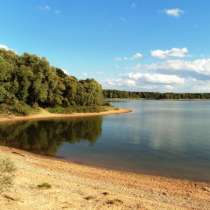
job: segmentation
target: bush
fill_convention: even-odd
[[[108,102],[104,102],[103,106],[111,106],[111,103],[107,101]]]
[[[0,114],[13,115],[28,115],[34,111],[34,109],[22,102],[15,102],[15,103],[10,105],[6,104],[0,104]]]
[[[27,105],[23,102],[16,102],[12,108],[12,111],[18,114],[23,115],[29,115],[31,113],[32,109],[31,107]]]
[[[51,187],[52,186],[48,183],[44,183],[37,185],[38,188],[45,189],[50,189]]]
[[[9,189],[13,184],[14,174],[15,170],[16,170],[14,165],[13,162],[12,162],[8,159],[4,159],[0,158],[0,193],[1,193]]]
[[[34,103],[32,106],[32,108],[38,110],[39,108],[39,107],[38,103]]]
[[[64,114],[79,113],[88,113],[99,112],[106,111],[107,109],[107,107],[103,106],[74,106],[64,107],[66,108],[57,106],[53,108],[48,108],[48,111],[52,113],[60,113]]]

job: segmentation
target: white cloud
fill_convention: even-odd
[[[10,50],[8,46],[6,45],[0,44],[0,47],[1,49]]]
[[[0,44],[0,49],[3,49],[8,51],[12,51],[16,53],[16,51],[10,48],[6,45],[2,44]]]
[[[151,91],[172,91],[175,87],[184,85],[185,83],[185,79],[175,75],[160,74],[154,73],[148,73],[130,72],[130,73],[115,79],[109,79],[104,82],[105,81],[102,82],[104,87],[110,89],[123,89],[132,90]]]
[[[168,85],[173,84],[183,84],[185,80],[184,79],[184,78],[179,77],[175,75],[160,74],[154,73],[133,73],[133,72],[128,74],[128,78],[135,81],[141,81],[149,83],[162,84]]]
[[[202,59],[188,60],[190,61],[184,60],[170,60],[163,62],[150,64],[140,67],[149,70],[159,70],[178,71],[183,71],[181,72],[190,71],[195,72],[203,75],[207,75],[210,76],[210,58],[205,58],[207,59]]]
[[[187,56],[189,52],[187,48],[173,48],[169,50],[161,50],[159,49],[151,51],[151,56],[154,57],[161,59],[164,59],[172,57],[177,58],[182,58]]]
[[[210,58],[205,58],[201,59],[187,60],[179,59],[162,61],[149,64],[138,64],[133,67],[124,67],[124,71],[126,71],[129,73],[122,73],[118,75],[115,75],[114,79],[110,79],[106,81],[101,81],[105,88],[115,88],[127,90],[148,91],[156,91],[165,92],[169,91],[178,92],[210,92]]]
[[[88,73],[86,72],[82,72],[84,73],[81,73],[82,78],[87,78],[88,77]]]
[[[115,60],[118,61],[129,61],[130,60],[131,61],[138,60],[143,58],[143,54],[139,52],[136,53],[129,57],[126,56],[122,57],[116,57]]]
[[[125,61],[129,59],[126,57],[117,57],[116,56],[115,61]]]
[[[39,9],[45,11],[50,11],[51,9],[52,8],[48,5],[43,5],[45,6],[40,6]]]
[[[178,8],[172,8],[170,9],[165,9],[164,12],[166,15],[174,17],[179,17],[184,14],[184,11]]]
[[[62,70],[65,74],[69,75],[69,74],[68,70],[67,70],[63,68],[62,67]]]
[[[50,12],[51,12],[57,15],[61,14],[63,12],[61,10],[53,8],[49,5],[42,5],[44,6],[39,6],[39,8],[41,11]]]
[[[137,60],[143,58],[143,54],[138,52],[136,53],[132,56],[131,57],[130,59],[133,60]]]
[[[119,79],[109,79],[105,81],[105,86],[110,88],[111,87],[119,88],[120,87],[134,87],[136,86],[136,82],[134,80],[122,78],[117,78]]]

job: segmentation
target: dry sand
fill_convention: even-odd
[[[0,195],[0,210],[49,210],[72,209],[82,209],[86,210],[103,209],[143,209],[162,210],[166,209],[170,210],[177,209],[197,209],[204,210],[210,209],[210,184],[206,183],[181,180],[152,176],[125,172],[121,172],[81,165],[71,162],[67,162],[60,160],[41,156],[15,149],[4,147],[0,147],[1,156],[7,157],[13,161],[17,167],[16,176],[13,187],[10,191]],[[45,182],[51,185],[51,189],[41,189],[36,186]]]
[[[6,115],[7,116],[0,116],[0,122],[12,121],[16,121],[33,120],[41,119],[64,118],[68,118],[85,117],[98,116],[102,116],[109,115],[126,113],[131,112],[131,111],[132,110],[119,108],[120,109],[113,109],[105,111],[100,112],[86,113],[78,113],[66,114],[62,114],[50,113],[43,109],[38,114],[34,114],[27,116],[13,116],[15,115],[10,116]]]

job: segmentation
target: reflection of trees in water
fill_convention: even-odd
[[[96,142],[97,139],[101,134],[102,117],[96,117],[94,118],[90,118],[69,120],[65,120],[37,121],[21,122],[13,124],[0,124],[0,144],[21,149],[32,151],[37,153],[50,155],[54,155],[59,147],[63,142],[67,142],[73,144],[86,140],[93,144]]]

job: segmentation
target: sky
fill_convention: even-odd
[[[27,52],[47,58],[52,65],[58,67],[80,79],[93,78],[99,81],[104,88],[113,89],[143,91],[178,92],[210,92],[210,0],[199,1],[195,0],[26,0],[0,0],[0,48],[10,49],[19,54]]]

